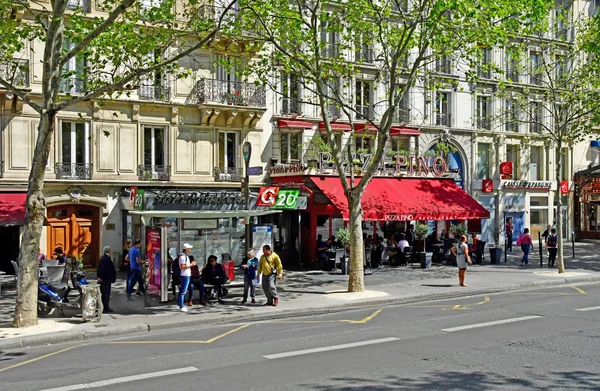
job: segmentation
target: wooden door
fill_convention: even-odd
[[[100,250],[99,235],[100,224],[99,215],[99,208],[93,206],[76,204],[74,205],[61,205],[48,208],[48,221],[50,225],[48,228],[47,253],[51,255],[56,247],[61,247],[68,257],[76,257],[83,256],[84,265],[91,267],[96,267],[98,263]]]

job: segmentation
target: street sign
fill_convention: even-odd
[[[248,167],[247,170],[247,174],[256,176],[257,175],[263,175],[263,167],[261,166],[255,166],[253,167]]]
[[[252,149],[251,144],[250,142],[245,142],[242,149],[244,161],[245,161],[246,165],[246,167],[249,163],[251,156]]]

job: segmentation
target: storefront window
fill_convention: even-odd
[[[520,163],[519,154],[520,154],[519,145],[510,144],[506,146],[506,161],[512,162],[513,168],[513,174],[512,179],[516,180],[520,179],[520,172],[519,161]]]
[[[530,180],[534,181],[535,180],[542,180],[542,146],[531,146],[530,149]]]
[[[548,207],[548,197],[530,197],[530,228],[531,234],[534,239],[538,237],[538,232],[542,232],[545,228],[547,224],[552,224],[549,220]]]
[[[324,241],[330,237],[330,220],[329,216],[325,215],[318,215],[317,218],[317,238],[319,234],[320,235],[321,235]]]

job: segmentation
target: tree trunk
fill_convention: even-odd
[[[557,223],[556,222],[557,229],[558,241],[557,258],[557,262],[558,272],[561,273],[565,272],[564,257],[564,252],[563,239],[562,235],[563,231],[562,227],[563,223],[562,214],[563,216],[562,205],[562,199],[560,191],[561,176],[562,166],[562,152],[559,147],[559,151],[557,155],[556,173],[557,187],[556,193],[557,205],[557,211],[556,215]]]
[[[38,134],[32,167],[30,172],[26,208],[25,224],[22,233],[19,261],[19,275],[16,306],[13,322],[13,326],[18,328],[32,326],[38,324],[37,310],[38,272],[38,255],[41,232],[43,227],[45,211],[45,202],[43,192],[44,177],[48,158],[50,145],[55,127],[55,113],[44,111],[40,116],[40,122],[38,126]]]
[[[360,292],[364,291],[363,247],[362,218],[362,210],[360,202],[361,200],[362,192],[351,191],[349,195],[347,195],[350,216],[350,270],[348,284],[348,292]]]

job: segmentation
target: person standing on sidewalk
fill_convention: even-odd
[[[263,246],[263,254],[260,259],[258,266],[258,273],[263,275],[262,280],[262,288],[267,300],[264,306],[277,306],[279,302],[276,286],[276,282],[275,278],[282,279],[283,270],[281,261],[278,255],[271,251],[271,247],[268,245]]]
[[[555,228],[552,228],[547,238],[546,243],[546,248],[548,252],[549,256],[548,263],[548,267],[553,268],[555,263],[557,252],[557,245],[559,239]]]
[[[249,250],[246,258],[242,262],[241,267],[244,272],[244,287],[242,304],[246,304],[248,297],[248,292],[250,289],[251,303],[256,305],[255,294],[256,285],[252,282],[257,278],[258,260],[254,255],[254,250]]]
[[[505,251],[509,251],[512,252],[513,235],[513,231],[514,227],[512,221],[512,217],[508,217],[506,220],[505,230],[507,239],[507,250]]]
[[[523,233],[519,238],[516,245],[520,245],[522,250],[524,254],[520,262],[521,266],[528,265],[528,257],[530,252],[533,245],[532,239],[529,233],[529,229],[525,228]]]
[[[132,241],[128,238],[125,242],[123,250],[123,254],[124,260],[123,265],[127,274],[127,280],[128,282],[131,276],[131,272],[129,256],[129,252],[132,246]]]
[[[466,274],[467,269],[467,265],[472,263],[470,259],[469,252],[469,248],[467,243],[467,238],[465,235],[461,235],[459,243],[452,247],[451,251],[456,258],[456,260],[459,271],[458,278],[459,276],[459,285],[463,287],[467,286],[464,282]]]
[[[97,272],[97,280],[100,285],[101,294],[103,306],[103,312],[108,313],[113,312],[109,305],[111,290],[111,284],[116,282],[116,270],[112,258],[112,248],[106,245],[103,250],[103,255],[100,260]]]
[[[188,290],[191,278],[191,267],[197,264],[195,261],[190,261],[189,253],[190,253],[193,246],[187,243],[183,243],[183,251],[180,255],[178,259],[178,263],[180,268],[180,289],[178,299],[178,306],[180,311],[184,312],[188,312],[187,308],[184,304],[184,300]]]
[[[140,247],[141,249],[141,240],[135,240],[134,246],[130,249],[129,253],[129,257],[131,273],[130,277],[128,281],[126,293],[128,301],[132,299],[131,296],[135,285],[138,284],[141,292],[145,295],[145,291],[144,282],[142,276],[142,266],[144,262],[141,258]]]

